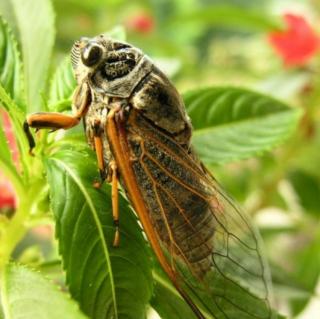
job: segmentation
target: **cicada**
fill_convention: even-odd
[[[73,98],[73,115],[58,113],[36,113],[28,116],[24,127],[33,148],[34,144],[29,128],[68,129],[76,125],[83,119],[88,143],[95,150],[102,180],[106,180],[112,184],[112,203],[115,226],[114,246],[118,246],[121,239],[119,233],[118,187],[120,183],[139,218],[151,246],[161,266],[177,290],[190,306],[197,318],[226,318],[230,319],[255,318],[273,318],[270,303],[270,281],[267,266],[261,252],[261,244],[259,236],[247,217],[226,194],[215,179],[200,161],[191,144],[192,126],[181,97],[164,73],[143,53],[132,45],[101,35],[93,38],[83,38],[74,44],[71,53],[71,61],[78,85]]]

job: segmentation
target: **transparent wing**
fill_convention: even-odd
[[[248,217],[229,199],[216,183],[215,186],[214,202],[219,204],[219,208],[215,204],[211,205],[211,211],[214,216],[215,224],[215,231],[213,239],[213,247],[210,258],[212,262],[210,269],[202,279],[192,275],[192,271],[177,259],[179,269],[179,273],[181,273],[182,281],[199,300],[207,310],[217,318],[273,318],[270,305],[271,297],[271,282],[268,267],[264,259],[261,244],[260,236],[251,224]]]
[[[205,169],[191,149],[186,149],[177,144],[173,139],[155,129],[151,124],[138,117],[131,121],[128,128],[128,139],[131,150],[138,159],[133,166],[137,181],[149,208],[151,219],[165,255],[172,269],[176,273],[177,281],[183,290],[187,292],[204,313],[213,318],[237,319],[242,318],[273,318],[270,305],[271,293],[270,278],[268,268],[263,256],[260,236],[251,223],[249,217],[243,213],[235,203],[228,197],[216,181]]]

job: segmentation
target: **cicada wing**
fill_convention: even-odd
[[[268,319],[272,318],[270,303],[270,280],[267,266],[264,259],[259,235],[252,225],[249,219],[222,190],[218,184],[203,167],[192,150],[178,145],[173,139],[157,129],[140,115],[133,113],[129,117],[125,131],[128,151],[135,160],[131,163],[136,185],[143,197],[153,229],[149,231],[158,238],[163,255],[167,260],[166,264],[170,267],[171,278],[177,286],[199,305],[202,312],[213,318],[240,319],[259,318]]]
[[[191,297],[204,313],[209,313],[215,318],[226,318],[230,319],[243,318],[272,318],[270,303],[271,295],[271,285],[268,267],[264,259],[259,235],[245,215],[215,184],[214,186],[215,192],[212,196],[208,211],[213,215],[213,220],[202,218],[198,220],[186,212],[184,216],[186,223],[182,226],[184,233],[176,227],[169,216],[163,214],[163,223],[161,229],[154,227],[162,243],[162,247],[169,263],[177,275],[177,281],[184,291],[188,292]],[[168,196],[163,189],[156,188],[157,195],[160,205],[164,208],[164,212],[171,211],[165,209],[171,205],[176,204],[177,215],[182,208]]]
[[[184,216],[178,211],[187,210],[177,200],[173,200],[174,195],[168,196],[169,191],[159,187],[155,187],[159,204],[163,209],[162,217],[164,221],[161,230],[155,226],[155,230],[163,241],[161,245],[173,270],[177,275],[177,280],[182,289],[187,292],[204,313],[208,313],[215,318],[226,318],[230,319],[243,318],[273,318],[271,307],[271,282],[268,267],[265,261],[260,237],[249,219],[223,191],[215,181],[207,178],[203,179],[214,192],[210,197],[206,194],[208,206],[202,204],[202,209],[207,210],[206,214],[210,214],[213,218],[206,217],[196,218],[199,217],[185,211]],[[176,213],[183,217],[175,220],[185,219],[185,224],[177,227],[171,217],[165,214],[173,210],[167,209],[171,205],[176,205]],[[174,188],[185,187],[185,180]]]
[[[271,281],[268,266],[265,260],[259,233],[255,229],[250,220],[222,190],[213,180],[215,191],[213,200],[211,204],[211,211],[214,216],[215,224],[215,233],[212,240],[211,265],[210,269],[200,278],[194,275],[192,269],[180,260],[176,260],[184,289],[190,292],[206,310],[216,318],[274,318],[271,308],[272,294]]]

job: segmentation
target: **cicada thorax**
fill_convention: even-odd
[[[158,128],[170,136],[171,136],[180,144],[190,145],[190,142],[192,130],[190,121],[185,111],[185,107],[181,98],[177,91],[162,72],[153,66],[152,71],[148,74],[139,82],[130,98],[131,105],[136,109],[141,111],[141,114],[153,124],[155,128]]]

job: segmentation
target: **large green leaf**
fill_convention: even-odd
[[[239,29],[259,31],[269,31],[283,28],[282,25],[278,18],[267,15],[264,11],[250,10],[236,6],[220,5],[211,5],[213,6],[208,6],[185,13],[175,17],[172,23],[175,24],[181,23],[186,24],[195,22],[207,27],[210,26],[229,27]]]
[[[4,310],[6,319],[59,319],[63,318],[74,319],[83,319],[88,318],[82,314],[75,302],[65,293],[64,293],[46,279],[41,276],[40,274],[30,270],[25,267],[12,264],[9,264],[4,271],[2,278],[2,288],[1,286],[2,303]]]
[[[39,111],[41,104],[41,91],[43,94],[46,84],[48,67],[49,67],[51,59],[51,53],[54,41],[54,16],[51,2],[48,0],[10,0],[12,4],[16,19],[21,41],[24,66],[24,73],[28,111],[30,112]]]
[[[93,319],[108,318],[145,318],[146,305],[151,297],[152,286],[151,267],[147,247],[136,218],[126,202],[121,197],[120,206],[121,232],[120,247],[116,248],[112,247],[115,230],[112,219],[112,211],[110,197],[110,186],[106,185],[101,189],[97,190],[92,186],[93,180],[97,173],[95,165],[95,157],[86,148],[82,150],[70,150],[71,145],[53,155],[47,162],[48,178],[51,190],[52,209],[56,219],[56,234],[59,241],[59,245],[67,275],[67,281],[72,295],[80,304],[83,311]]]
[[[238,88],[227,87],[223,88],[211,88],[198,90],[185,94],[185,103],[194,128],[193,141],[194,146],[202,159],[208,163],[222,163],[251,157],[269,150],[283,142],[292,134],[296,127],[301,113],[299,110],[291,108],[279,101],[265,95]]]
[[[24,108],[23,89],[22,77],[21,70],[21,63],[16,41],[6,22],[0,16],[0,82],[8,94],[14,99],[18,106]]]

